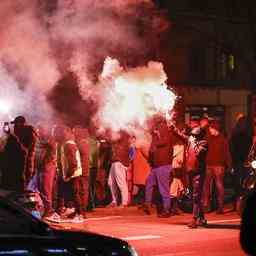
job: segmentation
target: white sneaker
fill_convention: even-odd
[[[60,215],[55,212],[54,213],[50,215],[43,218],[43,219],[47,221],[60,223],[62,219],[61,219]]]
[[[68,216],[73,213],[75,212],[75,208],[65,208],[65,210],[63,214],[63,216]]]
[[[82,215],[78,214],[76,214],[74,218],[70,219],[70,222],[75,223],[80,223],[84,222],[84,219]]]

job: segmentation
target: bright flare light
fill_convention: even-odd
[[[116,77],[113,77],[113,82],[111,86],[106,89],[105,98],[100,110],[99,119],[103,127],[107,128],[111,128],[111,130],[116,132],[122,129],[126,130],[133,129],[139,126],[144,128],[146,121],[156,114],[161,114],[165,117],[173,108],[176,100],[176,96],[172,91],[168,89],[165,83],[167,77],[164,71],[161,63],[155,62],[149,62],[147,66],[131,69],[127,71],[124,71]]]
[[[2,100],[0,100],[0,112],[4,114],[9,114],[10,110],[11,110],[11,106],[10,102]]]

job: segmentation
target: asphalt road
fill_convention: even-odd
[[[171,256],[175,255],[180,256],[186,255],[191,256],[201,255],[206,256],[241,256],[245,254],[240,247],[239,238],[240,218],[236,213],[226,210],[225,215],[217,215],[214,213],[207,214],[208,224],[207,228],[190,229],[186,226],[192,215],[183,213],[182,215],[163,219],[158,218],[155,213],[149,216],[146,215],[135,207],[129,207],[125,209],[109,209],[97,208],[94,212],[90,213],[84,223],[80,224],[65,224],[57,225],[61,228],[70,229],[80,229],[99,233],[120,238],[126,240],[135,247],[139,255],[151,256]]]

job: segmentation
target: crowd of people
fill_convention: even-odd
[[[42,218],[46,220],[60,222],[67,218],[76,223],[82,222],[86,216],[86,212],[91,211],[96,207],[116,207],[123,208],[133,205],[137,205],[147,214],[151,214],[153,206],[157,205],[158,217],[167,218],[175,214],[179,214],[179,201],[183,194],[191,192],[192,212],[192,219],[188,226],[192,228],[207,224],[204,213],[211,210],[212,192],[215,183],[217,198],[217,214],[224,214],[224,178],[227,171],[232,171],[234,195],[233,201],[235,210],[236,201],[241,189],[240,179],[244,174],[244,165],[253,142],[253,138],[248,121],[245,116],[240,116],[232,132],[227,137],[223,132],[220,121],[215,119],[203,118],[199,120],[191,120],[187,125],[168,122],[160,116],[154,119],[151,129],[151,142],[150,147],[144,147],[135,136],[122,131],[117,138],[111,140],[106,137],[98,137],[93,129],[80,126],[55,125],[51,127],[48,123],[40,123],[34,127],[26,123],[25,117],[19,115],[11,123],[13,127],[4,130],[0,145],[0,154],[1,188],[19,193],[25,193],[36,188],[41,198],[43,207]]]

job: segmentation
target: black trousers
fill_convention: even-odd
[[[205,174],[196,174],[191,176],[192,187],[193,189],[193,194],[192,198],[193,202],[193,218],[196,219],[204,219],[203,204],[202,199],[204,182],[205,178]]]
[[[90,168],[89,173],[89,192],[88,205],[88,209],[90,210],[95,208],[97,203],[96,192],[96,184],[97,172],[97,168]]]

